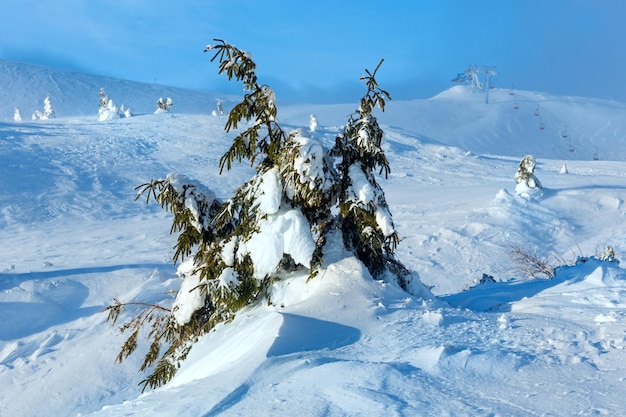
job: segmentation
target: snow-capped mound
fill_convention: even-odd
[[[529,153],[539,158],[571,160],[626,160],[626,105],[613,101],[571,97],[558,97],[536,92],[514,91],[503,89],[492,89],[489,94],[489,104],[485,103],[485,92],[473,90],[465,86],[455,86],[428,100],[416,100],[408,102],[390,102],[385,113],[380,118],[382,123],[431,138],[441,143],[475,153],[521,157]]]
[[[439,100],[446,101],[459,101],[468,100],[475,101],[479,96],[480,92],[466,86],[460,85],[456,85],[433,96],[429,101],[435,101]]]
[[[535,92],[501,89],[496,88],[489,91],[489,104],[485,103],[485,92],[475,90],[467,86],[455,86],[431,98],[407,101],[390,101],[378,119],[388,133],[394,131],[413,138],[416,145],[426,140],[478,154],[511,156],[521,159],[524,155],[531,154],[538,158],[569,160],[626,160],[626,105],[614,101],[574,97],[561,97]],[[348,104],[337,104],[332,106],[314,105],[310,106],[294,105],[282,110],[282,119],[299,126],[306,126],[311,114],[315,114],[321,129],[342,125],[346,115],[355,111],[356,106]]]

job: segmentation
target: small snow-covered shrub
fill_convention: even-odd
[[[22,116],[19,108],[17,107],[15,107],[14,112],[13,121],[17,122],[21,122],[22,120]]]
[[[535,250],[528,249],[520,246],[516,246],[511,248],[509,255],[517,270],[524,274],[526,278],[533,279],[551,279],[555,274],[555,270],[558,265],[566,265],[567,263],[560,257],[558,257],[558,262],[553,259],[549,259],[538,255]],[[557,258],[556,256],[552,255],[551,258]]]

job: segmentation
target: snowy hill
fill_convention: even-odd
[[[175,111],[190,113],[207,113],[215,108],[217,96],[208,93],[169,87],[156,84],[149,84],[81,73],[35,65],[0,60],[0,122],[13,120],[14,109],[18,106],[24,119],[30,120],[32,113],[43,108],[43,100],[49,93],[57,118],[97,114],[99,100],[98,91],[103,87],[110,98],[118,105],[124,105],[130,108],[136,113],[151,113],[155,111],[157,99],[168,97],[173,99]]]
[[[179,171],[208,185],[223,199],[253,173],[245,163],[220,177],[217,164],[233,136],[223,132],[224,118],[209,115],[216,102],[212,95],[2,62],[0,121],[0,226],[0,416],[196,416],[265,415],[270,416],[621,415],[626,406],[623,390],[626,348],[626,271],[619,264],[590,258],[611,244],[619,261],[626,255],[625,201],[626,151],[623,104],[589,99],[553,97],[529,92],[492,91],[487,106],[482,95],[458,86],[430,99],[390,103],[379,119],[385,132],[385,147],[392,171],[388,180],[380,179],[402,240],[397,256],[433,290],[413,297],[390,284],[372,280],[365,268],[336,243],[327,248],[324,270],[312,280],[296,274],[274,287],[270,306],[264,302],[244,310],[232,323],[221,325],[199,341],[171,384],[141,394],[138,354],[119,365],[113,363],[123,340],[101,310],[113,300],[172,303],[169,292],[181,285],[171,261],[174,238],[168,234],[172,219],[157,205],[134,201],[136,185]],[[286,127],[307,127],[311,112],[320,120],[317,134],[330,144],[355,105],[279,106],[278,117]],[[513,177],[520,159],[529,152],[538,157],[537,175],[545,187],[541,195],[529,200],[516,195]],[[39,100],[49,91],[58,117],[48,121],[13,123],[13,99]],[[514,247],[527,249],[551,265],[563,265],[552,279],[531,279],[509,255]],[[97,91],[101,86],[119,103],[136,107],[139,116],[97,123]],[[172,114],[153,114],[154,101],[166,94],[175,102]],[[561,123],[566,124],[575,152],[564,146]],[[544,132],[538,129],[537,106],[544,118]],[[594,151],[598,146],[599,161],[578,150]],[[569,173],[560,173],[565,160]]]
[[[495,89],[490,92],[489,104],[485,104],[485,94],[464,86],[455,86],[430,99],[405,102],[390,101],[385,113],[378,119],[405,136],[404,141],[434,142],[479,154],[507,155],[516,157],[531,154],[541,158],[569,160],[592,160],[595,156],[604,160],[626,160],[626,105],[617,102],[575,97],[556,97],[542,93],[522,91]],[[354,110],[352,105],[334,105],[327,124],[342,124],[346,114]],[[297,118],[300,124],[305,124],[310,112],[317,113],[318,106],[295,106],[285,112]],[[319,106],[322,113],[329,106]]]

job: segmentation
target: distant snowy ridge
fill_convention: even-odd
[[[395,131],[399,135],[414,138],[417,143],[429,142],[454,147],[477,154],[512,156],[520,159],[527,154],[532,154],[537,158],[545,158],[561,160],[591,160],[596,159],[626,161],[626,104],[608,100],[574,97],[560,97],[538,92],[497,89],[490,90],[489,103],[485,104],[485,93],[465,86],[455,86],[431,98],[406,101],[390,101],[378,120],[385,126],[385,132]],[[310,112],[320,113],[332,106],[336,117],[330,120],[318,117],[320,125],[337,125],[353,109],[351,105],[315,106],[292,106],[286,110],[289,116],[297,118],[299,125],[306,125]]]
[[[429,99],[389,102],[385,113],[380,115],[379,120],[385,127],[385,132],[394,131],[401,135],[415,139],[415,145],[426,142],[451,146],[474,153],[517,157],[532,154],[537,158],[564,160],[609,160],[626,161],[626,104],[614,101],[579,97],[560,97],[538,92],[521,91],[495,88],[490,91],[489,104],[485,104],[485,93],[466,86],[455,86]],[[0,121],[12,121],[16,107],[20,108],[23,119],[29,121],[33,111],[43,109],[43,99],[49,93],[57,118],[98,115],[99,88],[104,88],[107,94],[117,105],[129,108],[137,115],[155,112],[158,98],[171,97],[173,101],[172,113],[209,114],[216,110],[217,100],[221,100],[226,111],[233,105],[233,98],[223,95],[131,81],[3,60],[0,60]],[[297,127],[309,126],[311,114],[320,112],[325,115],[317,121],[322,126],[340,126],[355,109],[354,104],[330,105],[292,105],[280,107],[278,118]]]
[[[43,108],[43,101],[48,93],[58,118],[88,115],[98,115],[99,89],[104,88],[109,96],[119,105],[124,105],[139,114],[155,112],[157,100],[162,97],[171,97],[174,103],[173,111],[184,113],[209,113],[216,108],[217,96],[209,93],[165,86],[156,83],[150,84],[41,66],[4,60],[0,60],[0,121],[12,121],[15,107],[19,108],[24,120],[29,120],[32,113]]]

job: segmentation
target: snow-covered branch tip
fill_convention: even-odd
[[[208,45],[203,52],[216,51],[211,59],[211,63],[219,57],[219,69],[218,74],[226,73],[229,80],[234,78],[238,81],[242,81],[246,90],[252,90],[258,88],[257,81],[257,77],[255,71],[256,65],[252,59],[250,54],[237,48],[232,45],[228,44],[223,40],[215,38],[214,41],[218,44],[212,45]]]
[[[382,58],[372,73],[368,69],[364,69],[367,75],[361,75],[360,79],[365,82],[367,89],[366,95],[361,99],[359,113],[363,116],[369,115],[375,107],[379,107],[383,113],[386,104],[386,100],[391,100],[390,94],[386,90],[382,90],[379,86],[375,78],[376,73],[384,61]]]

